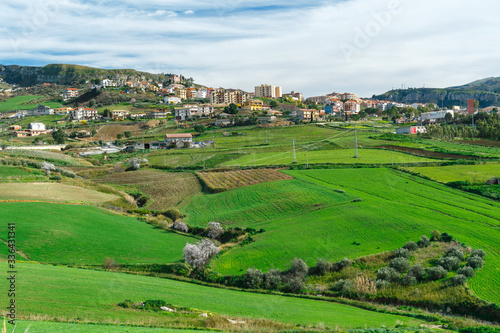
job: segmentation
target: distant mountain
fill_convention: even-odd
[[[73,85],[82,84],[93,79],[109,79],[127,81],[146,81],[153,80],[157,82],[167,81],[168,74],[154,74],[137,71],[133,69],[101,69],[77,65],[61,64],[52,64],[42,67],[24,66],[12,65],[6,66],[0,65],[0,76],[6,83],[24,86],[31,86],[36,84],[47,83],[66,85]]]
[[[464,85],[445,88],[420,88],[398,89],[389,91],[381,95],[374,95],[372,99],[393,101],[403,103],[433,103],[442,106],[460,105],[465,106],[468,99],[475,99],[479,101],[481,107],[485,107],[493,105],[500,105],[500,77],[492,77],[475,81]]]

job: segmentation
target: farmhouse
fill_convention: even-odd
[[[21,126],[17,125],[12,125],[8,127],[8,130],[13,131],[21,130]]]
[[[113,110],[112,112],[111,110],[112,119],[119,120],[124,120],[129,114],[129,112],[125,110]]]
[[[179,134],[166,134],[165,137],[165,142],[168,144],[174,143],[176,144],[189,142],[190,144],[192,141],[192,134],[188,133],[183,133]]]
[[[54,109],[53,109],[48,106],[43,105],[39,105],[33,110],[32,111],[32,115],[35,116],[54,115],[55,113]]]

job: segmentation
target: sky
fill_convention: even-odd
[[[175,73],[194,78],[196,83],[213,87],[236,88],[254,92],[254,86],[266,83],[282,87],[284,93],[297,90],[307,97],[334,92],[352,92],[367,97],[401,87],[444,87],[460,85],[479,79],[500,75],[500,44],[497,39],[500,32],[500,2],[489,0],[418,0],[332,0],[328,1],[218,0],[207,1],[191,0],[119,0],[22,0],[1,0],[0,8],[0,64],[40,66],[52,63],[68,63],[104,68],[129,68],[156,73]]]

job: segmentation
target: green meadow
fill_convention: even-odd
[[[36,103],[29,103],[43,96],[37,96],[27,95],[25,96],[19,96],[10,98],[4,102],[0,102],[0,112],[8,111],[25,110],[31,110],[37,107],[39,105]],[[57,102],[44,102],[39,104],[46,105],[53,108],[61,107],[61,104]]]
[[[232,318],[244,318],[265,319],[285,323],[301,325],[315,325],[320,324],[338,328],[391,327],[401,324],[416,326],[424,322],[413,318],[368,311],[354,307],[330,302],[228,290],[164,279],[109,272],[49,266],[36,264],[18,264],[18,314],[22,317],[37,317],[43,320],[61,319],[121,324],[125,323],[146,325],[151,322],[163,327],[168,320],[175,320],[170,313],[147,312],[121,308],[117,305],[126,299],[136,302],[155,299],[165,300],[170,304],[228,316]],[[0,296],[0,301],[5,304],[7,295],[3,292]],[[5,289],[7,281],[3,278],[0,286]],[[0,267],[4,271],[8,268],[3,262]]]
[[[437,181],[444,183],[460,181],[467,181],[473,184],[484,184],[488,180],[494,177],[500,177],[500,164],[496,163],[485,163],[487,164],[473,165],[457,165],[438,167],[407,167],[408,170]]]
[[[121,263],[168,263],[180,261],[182,257],[182,250],[187,242],[194,242],[193,238],[188,237],[158,229],[131,217],[124,216],[93,206],[21,202],[23,203],[0,203],[0,215],[5,223],[16,223],[18,248],[31,260],[47,263],[57,263],[77,265],[102,264],[106,257],[110,257]]]
[[[472,289],[484,299],[495,302],[500,301],[500,275],[496,274],[500,263],[498,244],[500,220],[500,203],[472,194],[467,193],[392,169],[378,168],[374,169],[353,169],[284,171],[290,175],[306,182],[303,195],[317,202],[316,210],[294,208],[288,211],[282,209],[280,198],[294,197],[290,194],[269,198],[262,189],[262,185],[271,186],[292,181],[283,181],[256,185],[216,194],[193,198],[190,204],[183,208],[189,216],[188,223],[203,225],[211,221],[220,221],[224,223],[265,229],[264,233],[254,236],[255,242],[229,250],[212,263],[213,269],[223,274],[240,274],[252,266],[266,270],[273,267],[285,269],[293,258],[301,257],[310,265],[314,265],[319,257],[337,261],[345,257],[353,258],[378,252],[394,250],[410,240],[416,241],[422,235],[428,235],[434,229],[450,233],[458,240],[476,248],[483,248],[488,254],[485,267],[471,282]],[[265,210],[251,204],[251,200],[270,203]],[[192,219],[190,212],[203,204],[203,210]],[[345,202],[347,198],[360,197],[362,202]],[[310,192],[323,193],[323,198],[311,196]],[[339,199],[337,189],[343,189],[346,193]],[[318,189],[311,187],[312,182]]]

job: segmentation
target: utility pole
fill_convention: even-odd
[[[394,152],[393,151],[391,152],[392,158],[392,165],[394,165]]]
[[[256,153],[254,152],[253,156],[254,154],[254,168],[256,165]]]
[[[164,162],[164,166],[166,166],[166,155],[163,156]]]
[[[293,164],[297,163],[296,157],[295,146],[295,139],[293,139],[293,162],[292,162]]]
[[[13,155],[13,136],[11,136],[11,155]]]
[[[265,142],[267,145],[268,141],[268,135],[267,126],[266,129],[266,140]]]
[[[306,150],[306,168],[308,169],[309,168],[308,161],[308,153]]]
[[[355,135],[355,154],[354,158],[359,158],[358,151],[357,136],[357,132],[356,125],[354,125]]]

